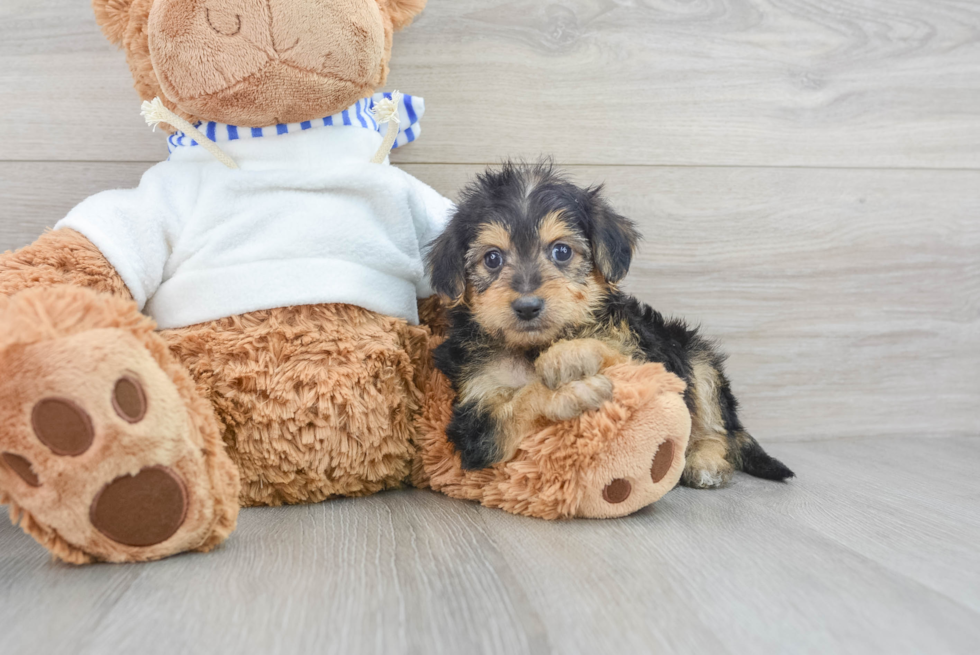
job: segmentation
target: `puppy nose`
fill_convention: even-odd
[[[538,297],[522,297],[512,302],[512,308],[517,316],[522,320],[532,320],[538,317],[544,306],[544,300]]]

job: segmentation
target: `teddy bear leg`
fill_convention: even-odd
[[[460,466],[460,458],[446,438],[445,429],[451,415],[452,391],[446,378],[433,370],[426,385],[424,408],[419,427],[419,453],[412,480],[418,486],[428,486],[454,497],[473,500],[514,513],[549,519],[580,517],[587,518],[610,518],[628,515],[657,501],[678,483],[684,468],[684,455],[691,429],[691,418],[683,399],[684,382],[665,371],[661,364],[620,364],[601,371],[613,384],[613,399],[577,418],[545,427],[523,439],[515,456],[510,460],[479,471],[463,471]]]
[[[234,529],[237,515],[238,477],[224,450],[211,406],[198,395],[185,369],[172,357],[149,319],[139,313],[132,302],[76,286],[64,285],[26,290],[0,299],[0,499],[9,505],[11,518],[57,557],[69,562],[153,560],[184,551],[212,549]]]
[[[597,447],[606,435],[606,444],[598,448],[588,464],[582,463],[577,479],[582,491],[574,516],[588,518],[610,518],[628,515],[655,502],[676,486],[684,470],[686,449],[690,432],[690,414],[683,400],[683,383],[661,370],[652,370],[638,380],[630,378],[636,371],[627,366],[610,374],[614,384],[614,400],[580,420],[580,429],[595,435]],[[661,384],[659,391],[633,404],[632,399],[615,396],[616,382],[625,386],[624,393],[644,393],[632,385]],[[615,375],[623,376],[616,380]]]
[[[321,304],[264,310],[160,333],[176,356],[187,366],[203,395],[211,399],[223,428],[228,452],[239,469],[242,482],[240,501],[243,506],[276,505],[321,501],[336,496],[362,496],[401,485],[408,476],[414,452],[414,418],[422,399],[415,382],[416,362],[426,353],[428,330],[351,305]]]

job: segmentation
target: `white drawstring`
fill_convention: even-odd
[[[383,142],[370,162],[377,164],[383,163],[390,153],[398,135],[400,119],[398,113],[398,104],[403,94],[395,90],[391,99],[386,98],[377,103],[371,111],[375,119],[379,124],[388,123],[386,134]]]
[[[149,125],[155,129],[159,123],[166,123],[188,135],[215,157],[219,162],[232,169],[238,169],[236,162],[188,121],[177,115],[166,107],[158,96],[151,101],[143,101],[141,114]]]

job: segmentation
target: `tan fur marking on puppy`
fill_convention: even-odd
[[[540,240],[543,245],[548,245],[559,240],[568,239],[574,235],[574,232],[568,223],[564,219],[563,212],[559,211],[550,213],[543,218],[539,226],[539,230]]]
[[[535,390],[534,400],[541,405],[536,406],[541,415],[553,421],[563,421],[575,418],[588,411],[597,409],[606,401],[613,397],[613,383],[604,375],[599,374],[571,382],[554,391]]]
[[[545,386],[553,390],[571,382],[588,378],[598,374],[601,370],[617,364],[628,362],[630,358],[612,344],[595,339],[560,340],[542,354],[535,363],[535,369]]]
[[[542,283],[534,293],[545,300],[545,322],[539,330],[527,331],[520,329],[519,322],[512,309],[512,303],[522,295],[511,287],[513,269],[505,268],[494,282],[482,293],[476,292],[471,285],[467,288],[466,301],[479,323],[487,330],[502,337],[509,347],[522,348],[538,346],[553,342],[568,325],[581,325],[590,323],[594,312],[605,296],[606,286],[591,274],[583,282],[578,282],[563,275],[556,270],[542,267]]]
[[[695,488],[713,488],[723,486],[729,482],[733,474],[733,466],[726,460],[727,442],[712,438],[703,438],[689,444],[686,454],[686,463],[683,479],[684,483]],[[692,439],[694,434],[692,429]]]
[[[471,252],[484,251],[491,248],[497,248],[503,251],[508,251],[511,247],[511,243],[510,234],[504,226],[498,223],[491,223],[482,227],[476,237]]]
[[[491,333],[496,333],[502,336],[514,323],[513,311],[511,306],[513,302],[519,295],[510,288],[509,276],[506,272],[493,283],[483,293],[477,293],[471,287],[467,289],[467,303],[480,324]]]
[[[520,388],[498,389],[482,399],[483,407],[491,407],[491,414],[501,427],[497,440],[501,461],[508,461],[514,456],[522,439],[540,425],[542,420],[563,421],[575,418],[585,412],[597,409],[613,396],[613,386],[610,380],[602,375],[595,375],[585,379],[574,381],[556,390],[550,390],[539,381],[535,380]]]
[[[599,373],[599,369],[628,360],[608,345],[596,340],[564,341],[559,348],[552,348],[551,369],[566,367],[560,374],[566,378],[559,384],[552,378],[552,385],[545,386],[532,365],[524,359],[506,356],[485,366],[460,386],[459,401],[465,403],[476,403],[480,410],[488,412],[501,428],[496,442],[503,462],[514,456],[521,439],[544,419],[553,421],[570,420],[587,411],[596,409],[612,397],[613,388],[609,379]],[[560,359],[570,355],[579,361],[579,366],[570,366]]]
[[[516,390],[530,383],[534,378],[534,371],[528,363],[513,357],[505,357],[486,367],[476,375],[465,382],[459,392],[459,397],[462,402],[474,402],[482,408],[491,405],[495,397],[499,396],[509,390]]]
[[[684,482],[694,487],[705,488],[724,486],[731,478],[734,469],[728,459],[728,438],[718,400],[718,390],[720,383],[717,370],[704,355],[696,355],[692,361],[692,384],[695,409],[692,416],[692,431],[687,453],[687,460],[684,476]]]

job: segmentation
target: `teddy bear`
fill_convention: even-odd
[[[394,32],[410,24],[426,0],[92,0],[97,20],[107,38],[124,50],[145,111],[168,131],[169,158],[147,170],[136,189],[106,191],[86,199],[34,243],[0,257],[0,501],[8,505],[11,518],[57,558],[72,563],[149,561],[188,551],[210,551],[233,533],[240,507],[318,502],[412,485],[539,518],[614,517],[632,513],[662,497],[680,478],[690,425],[683,382],[656,364],[622,365],[607,371],[616,393],[602,408],[561,424],[535,426],[513,459],[480,471],[465,471],[444,432],[452,404],[452,388],[431,363],[430,351],[444,336],[442,304],[428,285],[423,254],[453,212],[453,202],[391,164],[386,151],[417,139],[425,103],[415,96],[375,93],[386,81]]]

